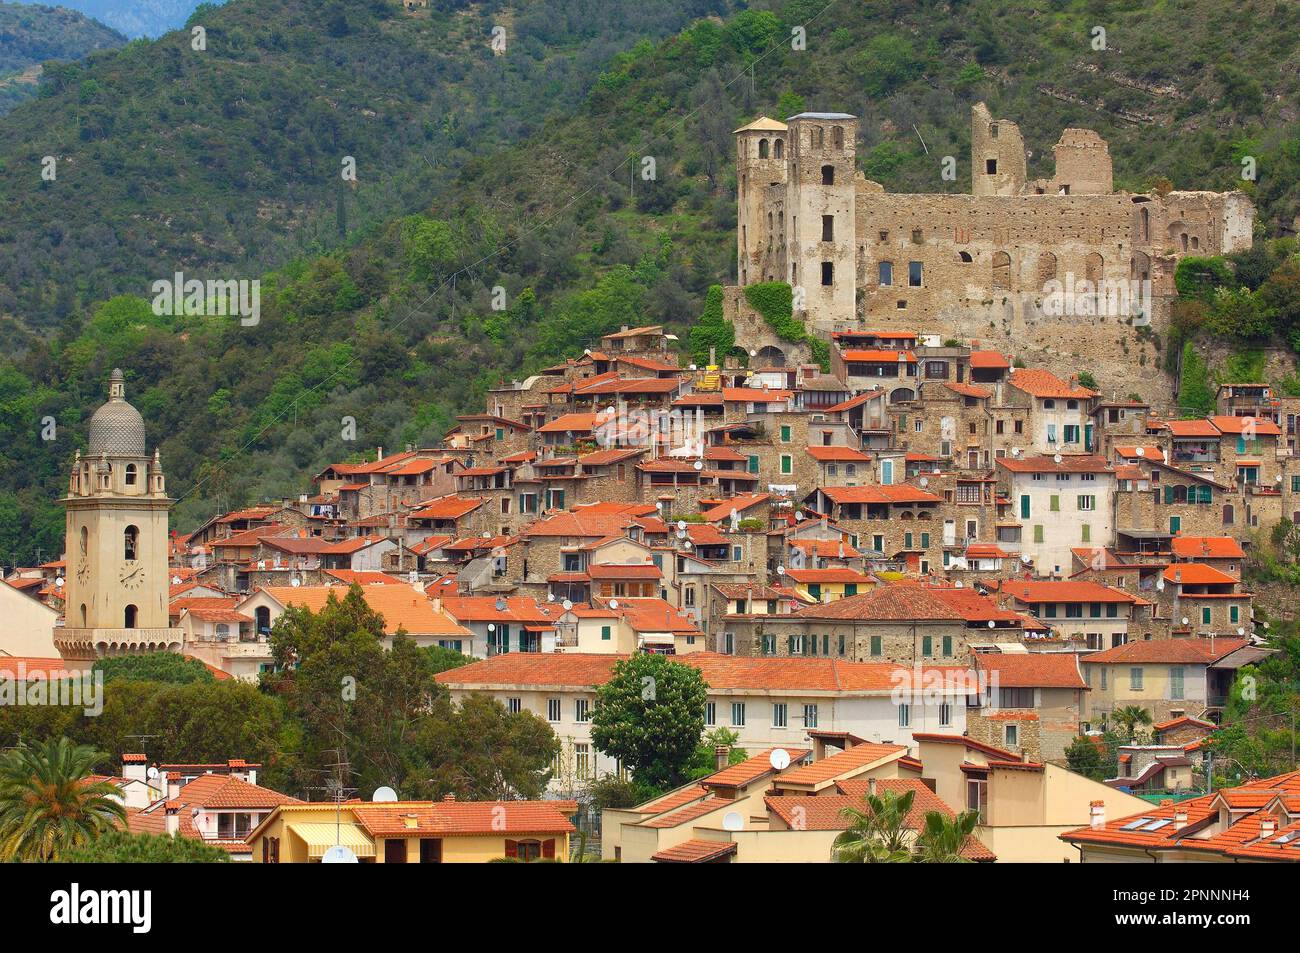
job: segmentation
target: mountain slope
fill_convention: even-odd
[[[1065,126],[1091,126],[1109,139],[1118,185],[1141,186],[1167,178],[1180,188],[1246,188],[1259,202],[1262,226],[1278,235],[1296,215],[1300,162],[1294,13],[1260,0],[1233,8],[1253,26],[1228,40],[1228,22],[1212,2],[1164,6],[1018,1],[965,6],[921,2],[848,4],[814,20],[821,3],[794,2],[697,23],[676,36],[614,57],[581,107],[536,124],[534,136],[464,163],[425,215],[401,217],[369,229],[343,250],[295,261],[265,278],[261,324],[250,330],[227,318],[156,318],[142,299],[112,301],[85,327],[72,323],[49,342],[17,335],[3,343],[18,359],[0,363],[0,489],[0,561],[61,546],[61,516],[54,504],[69,459],[114,363],[129,370],[129,391],[161,447],[172,491],[181,498],[172,525],[185,529],[220,506],[301,492],[305,474],[369,447],[436,442],[458,411],[481,408],[485,388],[580,351],[592,338],[621,324],[664,323],[685,332],[711,283],[732,280],[735,220],[731,130],[759,112],[781,115],[803,108],[848,110],[863,117],[860,166],[892,190],[964,190],[970,103],[984,98],[995,114],[1018,121],[1034,154],[1031,177],[1051,171],[1043,159]],[[1088,46],[1090,24],[1108,22],[1113,47],[1098,66]],[[1259,160],[1259,183],[1240,181],[1238,156],[1245,148]],[[799,24],[808,23],[808,51],[793,52],[783,40]],[[48,414],[60,422],[59,440],[39,441],[40,419]],[[656,158],[657,181],[628,176],[647,155]],[[941,179],[941,157],[958,156],[958,182]],[[506,288],[508,310],[492,310],[490,288]],[[341,439],[341,418],[356,418],[357,442]]]
[[[84,305],[121,292],[143,293],[153,279],[181,270],[213,277],[248,277],[302,253],[339,243],[349,230],[428,204],[468,158],[529,136],[548,119],[576,107],[608,58],[643,37],[668,34],[699,13],[727,7],[727,0],[674,0],[649,7],[631,0],[502,0],[487,4],[445,2],[407,16],[398,0],[237,0],[203,13],[207,49],[195,51],[188,34],[179,32],[48,71],[42,98],[13,111],[0,126],[0,168],[29,169],[45,155],[59,158],[56,182],[18,174],[0,177],[0,315],[13,315],[31,327],[50,327]],[[496,56],[488,44],[495,25],[506,27],[506,52]],[[348,156],[356,159],[356,182],[343,181],[343,163]]]
[[[96,50],[113,49],[125,44],[126,38],[116,31],[79,13],[61,7],[0,3],[0,115],[18,103],[36,94],[42,63],[47,60],[77,60]]]

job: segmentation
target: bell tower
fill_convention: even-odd
[[[89,422],[87,454],[75,454],[67,496],[60,501],[66,511],[65,625],[54,630],[54,643],[66,659],[86,661],[105,656],[154,651],[181,651],[181,630],[169,628],[168,513],[173,500],[167,497],[159,453],[147,454],[143,417],[126,399],[123,372],[116,368],[109,378],[108,401],[97,410]]]

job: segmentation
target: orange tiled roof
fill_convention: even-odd
[[[1231,558],[1242,559],[1245,555],[1240,543],[1232,537],[1198,536],[1175,536],[1172,540],[1172,552],[1174,556],[1185,559],[1210,558]]]
[[[1231,584],[1235,585],[1238,580],[1218,569],[1202,563],[1190,562],[1170,564],[1163,574],[1165,581],[1170,583],[1189,584]]]
[[[372,837],[401,836],[417,836],[422,833],[443,836],[464,836],[530,833],[565,834],[576,830],[569,818],[578,809],[574,801],[520,801],[474,802],[443,801],[431,802],[356,803],[347,805],[359,824]]]
[[[822,493],[837,504],[853,503],[882,504],[939,503],[941,498],[934,494],[908,484],[894,484],[892,485],[874,485],[851,487],[820,487]]]
[[[808,446],[805,451],[814,459],[820,462],[870,462],[871,458],[862,452],[846,446]]]
[[[846,774],[857,773],[878,762],[893,760],[907,753],[907,748],[900,745],[867,743],[857,745],[823,759],[783,772],[778,781],[778,786],[795,785],[815,785],[841,777]]]
[[[736,852],[736,844],[729,841],[713,841],[698,839],[691,839],[652,854],[651,860],[662,863],[704,863],[717,861]]]
[[[1121,664],[1137,662],[1159,664],[1209,664],[1250,643],[1243,639],[1176,638],[1170,639],[1128,642],[1117,647],[1081,656],[1081,662],[1087,664]]]
[[[1078,668],[1077,657],[1074,653],[1055,653],[1032,652],[1023,654],[978,653],[973,656],[976,669],[996,676],[999,687],[1020,688],[1061,688],[1085,690],[1087,686]]]
[[[1073,384],[1068,384],[1045,369],[1018,369],[1013,371],[1008,380],[1011,385],[1038,399],[1089,399],[1098,395],[1096,391]]]

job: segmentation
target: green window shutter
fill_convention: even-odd
[[[871,655],[877,657],[882,655],[882,640],[881,636],[871,636],[870,645]]]
[[[611,640],[611,627],[607,625],[601,627],[601,640]]]
[[[933,653],[932,636],[924,636],[922,640],[922,655],[925,657],[930,657]]]
[[[787,649],[787,653],[790,655],[794,655],[794,649],[795,639],[793,635],[788,636]]]
[[[921,549],[929,549],[930,545],[930,537],[929,533],[921,533]]]
[[[1020,514],[1022,519],[1028,519],[1031,514],[1031,497],[1027,494],[1023,494],[1021,497]]]
[[[1208,625],[1211,623],[1211,609],[1205,606],[1202,610],[1202,625]]]
[[[1230,608],[1230,622],[1234,624],[1239,621],[1239,607],[1233,604]]]
[[[1085,543],[1090,542],[1090,524],[1082,524],[1081,529],[1081,541]]]
[[[788,455],[782,455],[781,460],[781,474],[790,474],[792,471],[792,457]]]
[[[780,429],[781,441],[787,443],[791,441],[791,427],[788,425],[782,425]]]
[[[808,587],[809,594],[820,601],[821,593],[821,586],[817,583],[810,583]]]
[[[953,645],[952,636],[945,635],[943,638],[943,655],[946,657],[951,657],[953,653]]]
[[[1174,503],[1174,488],[1167,484],[1164,488],[1164,503],[1167,505]]]
[[[759,457],[756,455],[750,455],[748,459],[748,472],[752,474],[757,474],[759,471]]]
[[[853,583],[845,584],[844,592],[845,596],[853,596],[857,594],[857,585]]]
[[[1051,512],[1060,512],[1060,499],[1059,495],[1050,495],[1050,504],[1049,508]]]
[[[910,550],[912,549],[913,538],[913,534],[908,531],[905,535],[905,544],[904,548]]]
[[[1044,528],[1041,524],[1034,526],[1034,543],[1044,543]]]

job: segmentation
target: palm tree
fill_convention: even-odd
[[[1128,705],[1113,711],[1112,718],[1116,724],[1123,728],[1128,742],[1134,743],[1139,726],[1151,725],[1153,721],[1151,714],[1144,708],[1134,705]]]
[[[902,793],[887,791],[881,795],[867,794],[864,799],[865,810],[847,807],[840,813],[851,821],[850,827],[840,833],[833,842],[832,855],[837,863],[905,863],[911,861],[913,833],[907,822],[916,792],[910,790]]]
[[[126,814],[117,788],[107,781],[89,781],[93,768],[104,756],[90,747],[75,745],[65,737],[32,746],[23,745],[7,753],[0,761],[0,861],[57,861],[65,851],[88,844],[100,834],[124,826]]]
[[[924,827],[916,841],[917,861],[924,863],[965,863],[970,861],[961,853],[979,822],[979,812],[971,810],[952,817],[937,811],[927,812]]]

